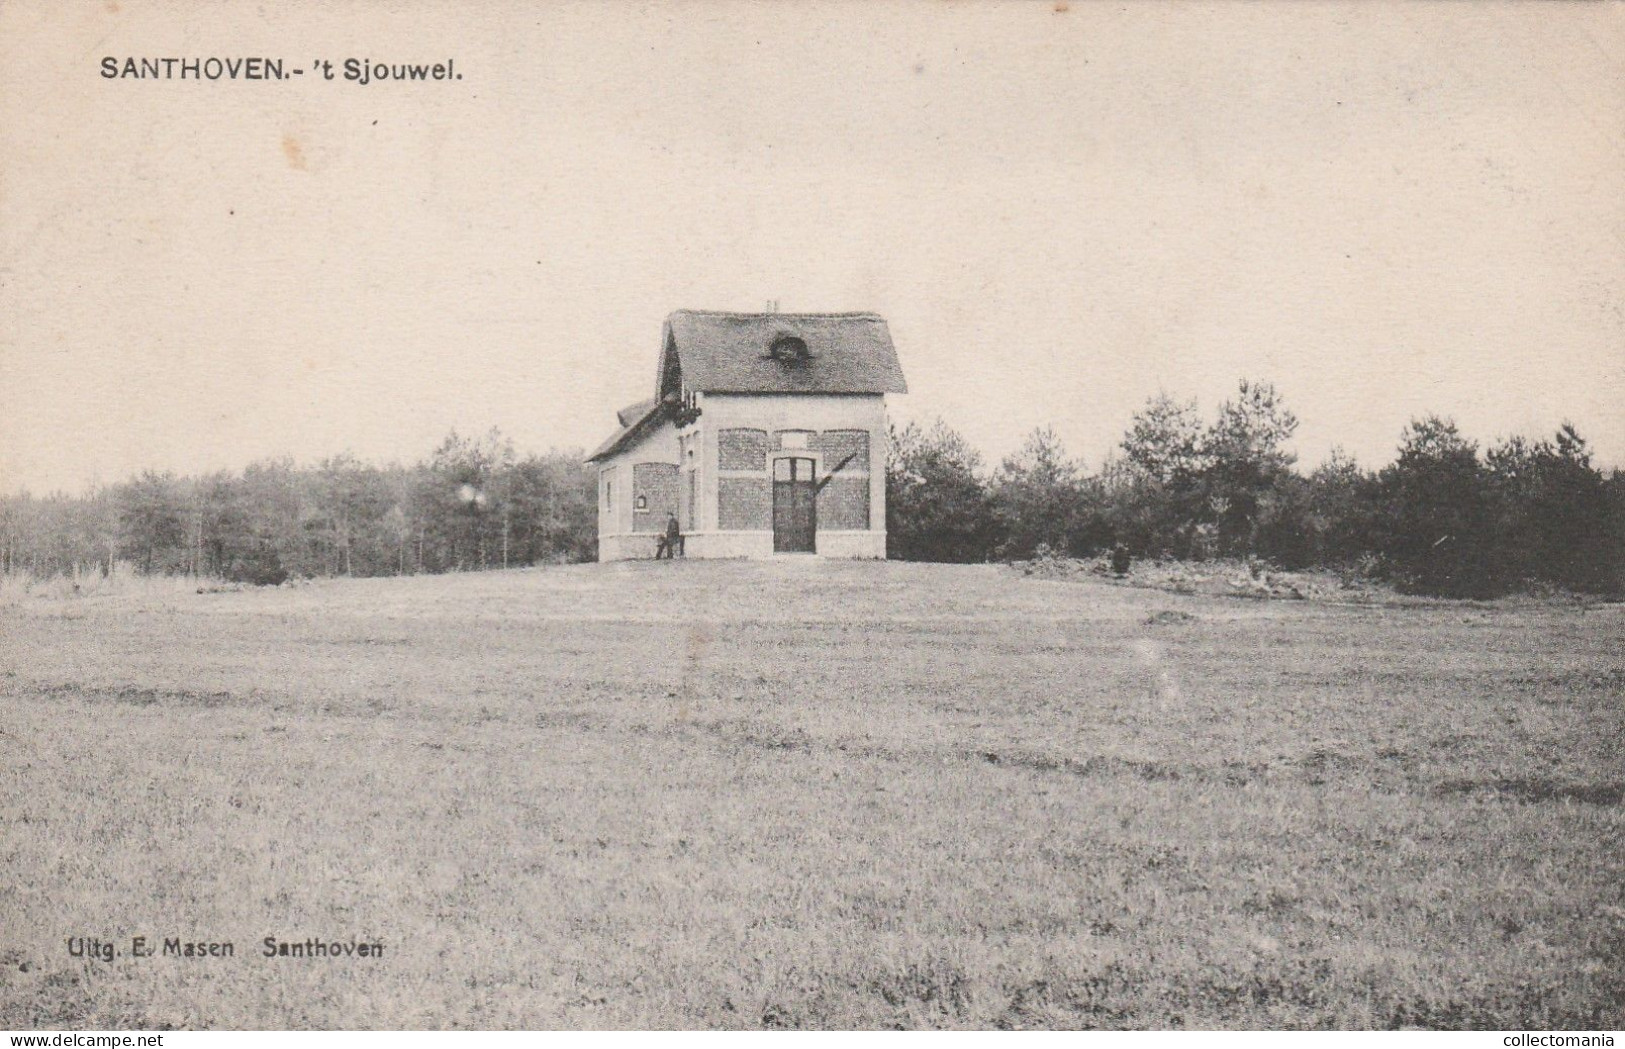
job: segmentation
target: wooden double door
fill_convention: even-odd
[[[816,552],[816,509],[817,489],[815,477],[815,460],[810,458],[787,457],[774,459],[773,486],[773,527],[775,552]]]

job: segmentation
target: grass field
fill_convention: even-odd
[[[1184,596],[1093,581],[1042,581],[1003,568],[784,561],[764,563],[637,563],[205,594],[163,591],[17,600],[0,610],[0,1027],[1625,1027],[1625,608],[1545,605],[1380,607]],[[263,958],[264,937],[384,943],[377,958]],[[232,958],[129,957],[134,936],[234,943]],[[116,943],[113,962],[70,957],[75,936]]]

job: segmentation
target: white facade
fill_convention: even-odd
[[[644,440],[623,449],[613,456],[599,462],[598,501],[598,560],[605,561],[654,556],[658,536],[666,526],[666,508],[648,504],[648,493],[641,493],[646,504],[640,508],[637,504],[640,495],[636,484],[639,464],[663,464],[678,469],[680,461],[676,430],[669,421],[662,421]]]
[[[706,558],[796,555],[880,559],[886,554],[885,467],[888,441],[884,396],[906,393],[906,385],[885,320],[874,313],[747,314],[678,309],[664,323],[653,398],[617,411],[620,429],[587,459],[599,466],[599,560],[653,557],[667,526],[675,516],[685,556]]]
[[[649,435],[599,462],[599,560],[654,557],[658,533],[667,521],[662,507],[656,521],[653,491],[644,491],[637,478],[655,483],[657,470],[637,471],[638,464],[676,464],[679,519],[684,538],[684,556],[711,558],[774,556],[776,549],[773,473],[780,458],[812,463],[818,488],[812,498],[825,504],[815,515],[813,554],[832,558],[885,558],[885,465],[888,439],[883,398],[880,394],[698,394],[693,401],[700,414],[681,430],[664,420]],[[841,450],[861,447],[862,453],[832,454],[831,441]]]

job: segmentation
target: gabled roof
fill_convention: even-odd
[[[652,398],[627,406],[617,412],[617,418],[621,427],[628,428],[634,425],[651,411],[658,402]]]
[[[603,459],[642,439],[677,409],[684,393],[787,393],[866,394],[906,393],[906,386],[885,320],[872,313],[749,314],[681,309],[669,315],[664,325],[655,398],[623,408],[616,414],[620,429],[586,459],[587,463]]]
[[[877,394],[906,392],[906,386],[885,320],[871,313],[827,314],[733,313],[679,309],[667,318],[658,373],[658,394],[683,392]],[[798,355],[774,354],[775,344],[797,346]]]
[[[590,463],[614,454],[642,437],[657,426],[666,415],[658,401],[651,399],[624,408],[617,412],[617,418],[621,428],[584,461]]]

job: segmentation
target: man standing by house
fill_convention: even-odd
[[[657,560],[663,555],[668,559],[673,559],[676,550],[682,546],[683,538],[678,520],[674,514],[668,513],[665,529],[657,545]]]

